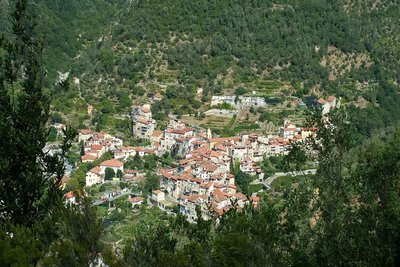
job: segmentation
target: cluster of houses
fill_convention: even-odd
[[[97,132],[90,130],[79,130],[79,142],[84,142],[84,154],[81,162],[93,162],[107,152],[111,152],[114,158],[102,162],[96,167],[89,170],[86,175],[86,186],[104,183],[106,169],[110,168],[116,173],[122,173],[122,177],[127,181],[138,181],[144,178],[144,171],[124,169],[124,162],[130,158],[137,156],[142,157],[153,154],[160,156],[170,153],[182,157],[175,168],[160,169],[156,172],[160,178],[160,190],[155,190],[148,200],[162,209],[178,206],[181,213],[186,214],[189,220],[195,220],[197,216],[196,206],[201,211],[204,218],[209,218],[215,213],[222,214],[233,207],[240,209],[247,203],[258,204],[260,198],[256,196],[248,198],[237,190],[235,178],[231,173],[234,164],[239,167],[242,172],[262,178],[263,174],[259,163],[266,157],[287,154],[292,142],[302,142],[311,136],[315,136],[317,129],[300,127],[286,120],[276,135],[266,135],[243,132],[236,136],[230,137],[213,137],[210,131],[189,127],[180,121],[172,118],[164,131],[156,130],[156,122],[152,117],[150,105],[144,105],[138,107],[134,107],[131,114],[133,135],[138,138],[147,139],[150,144],[144,147],[123,146],[123,140],[102,132]],[[262,106],[266,103],[263,98],[239,96],[240,106]],[[331,96],[326,99],[317,100],[324,113],[337,106],[335,97]],[[220,96],[212,98],[212,104],[227,103],[236,105],[234,96]],[[132,206],[140,205],[144,200],[141,196],[128,199]]]
[[[87,172],[86,177],[86,186],[104,183],[104,175],[107,168],[112,168],[116,174],[119,170],[124,173],[123,177],[127,180],[143,179],[144,173],[139,170],[124,170],[124,161],[137,155],[141,157],[151,154],[161,155],[172,152],[182,157],[176,168],[164,169],[159,169],[158,174],[161,178],[160,183],[161,189],[153,192],[149,201],[163,209],[178,205],[181,213],[186,214],[189,220],[195,220],[197,215],[195,206],[199,206],[204,218],[210,218],[214,213],[221,214],[233,207],[242,209],[247,202],[257,206],[259,198],[255,196],[250,199],[238,191],[235,181],[235,177],[231,174],[232,164],[238,163],[240,171],[263,178],[262,170],[258,166],[265,156],[273,156],[287,154],[291,141],[301,141],[314,134],[316,129],[311,129],[298,127],[286,120],[278,136],[266,136],[254,133],[248,133],[244,132],[234,137],[213,137],[210,131],[197,130],[187,126],[180,121],[171,119],[166,129],[162,131],[154,130],[148,138],[150,142],[149,147],[141,147],[123,146],[122,141],[104,133],[99,133],[88,130],[81,130],[79,134],[79,140],[85,141],[85,154],[81,161],[89,160],[87,156],[94,156],[89,159],[99,158],[104,152],[109,151],[113,152],[114,158],[101,163]],[[135,198],[129,200],[132,206],[139,205],[144,199]]]

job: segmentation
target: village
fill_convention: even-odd
[[[150,192],[133,192],[127,188],[116,191],[106,191],[100,199],[96,199],[92,202],[96,205],[125,196],[132,207],[137,207],[145,203],[158,207],[162,210],[178,212],[185,215],[190,222],[195,222],[199,209],[204,219],[221,215],[232,208],[240,209],[247,205],[257,206],[260,201],[260,197],[256,192],[246,196],[239,188],[232,170],[236,167],[242,172],[252,177],[261,183],[267,178],[259,164],[266,158],[287,154],[292,142],[302,142],[315,135],[317,129],[302,127],[285,120],[277,133],[273,135],[265,135],[258,133],[242,132],[235,136],[225,137],[215,136],[210,129],[205,129],[190,127],[178,119],[171,117],[167,126],[164,130],[157,130],[157,122],[153,119],[150,103],[138,106],[134,106],[130,115],[133,136],[148,141],[148,145],[142,146],[124,146],[124,140],[103,132],[98,132],[87,129],[79,130],[78,141],[82,146],[81,163],[93,163],[99,160],[106,153],[112,154],[111,158],[103,161],[86,172],[85,181],[85,188],[90,188],[113,182],[123,182],[130,185],[138,184],[146,179],[146,171],[126,168],[127,162],[133,159],[143,159],[152,155],[162,158],[163,155],[174,155],[177,160],[168,167],[158,168],[155,172],[159,180],[159,186]],[[335,96],[329,96],[326,100],[321,98],[317,102],[324,115],[337,106]],[[71,191],[66,194],[66,203],[76,203],[75,193]],[[232,97],[213,99],[219,103],[232,103]],[[260,99],[252,100],[245,99],[250,105],[261,105]]]

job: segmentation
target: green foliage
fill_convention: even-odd
[[[110,180],[115,177],[116,173],[115,175],[115,171],[111,168],[107,167],[105,170],[105,178],[106,180]]]
[[[235,95],[243,95],[247,93],[248,91],[248,90],[242,87],[239,87],[235,89]]]
[[[249,193],[249,184],[252,180],[251,176],[249,174],[245,173],[239,169],[237,172],[237,174],[235,176],[235,181],[239,187],[242,193],[247,194]]]
[[[16,226],[11,229],[13,235],[12,237],[8,234],[4,232],[0,231],[0,265],[5,266],[29,266],[34,265],[38,262],[42,255],[40,249],[39,242],[36,238],[34,233],[28,228],[20,226]]]
[[[145,178],[142,187],[145,192],[151,193],[152,191],[160,188],[160,176],[159,178],[156,174],[149,172],[145,174]]]
[[[222,103],[215,106],[213,106],[210,108],[219,109],[230,110],[234,110],[234,108],[231,104],[227,103]]]
[[[93,207],[88,199],[82,199],[81,205],[73,205],[62,210],[61,215],[61,223],[60,228],[61,236],[49,248],[50,252],[44,259],[44,265],[63,266],[69,265],[76,266],[86,265],[88,263],[93,263],[97,260],[98,254],[101,250],[101,245],[99,241],[102,231],[101,222],[97,217],[96,209]]]
[[[41,67],[41,54],[42,48],[40,40],[33,33],[35,26],[28,11],[27,1],[17,1],[15,10],[12,15],[13,31],[13,37],[8,40],[1,39],[0,45],[4,50],[5,54],[0,61],[0,135],[3,140],[0,145],[0,171],[2,175],[0,186],[0,207],[1,213],[0,222],[2,230],[6,229],[12,225],[32,226],[36,220],[40,220],[47,216],[48,212],[61,201],[61,190],[57,187],[64,174],[64,163],[62,159],[70,148],[72,139],[77,135],[72,129],[68,128],[61,146],[61,153],[52,156],[42,152],[48,137],[49,131],[46,126],[50,117],[50,98],[43,88],[44,73]],[[52,134],[51,138],[55,138],[53,129]],[[22,65],[25,70],[21,72]]]
[[[56,141],[57,137],[57,129],[53,127],[50,127],[49,134],[47,140],[47,141],[52,142]]]
[[[60,113],[54,113],[51,118],[51,122],[54,123],[63,123],[63,119]]]
[[[64,158],[71,147],[71,142],[77,135],[76,131],[68,127],[64,132],[64,138],[61,143],[61,152],[52,156],[43,152],[49,132],[46,126],[50,118],[50,95],[43,89],[44,75],[41,58],[42,44],[35,33],[35,21],[33,20],[32,7],[26,0],[21,0],[8,3],[15,9],[12,15],[12,38],[0,40],[0,46],[7,52],[0,60],[0,136],[5,139],[1,142],[0,163],[1,176],[0,191],[0,266],[80,266],[94,263],[99,251],[98,243],[101,232],[94,208],[88,200],[82,200],[81,205],[66,207],[63,202],[60,182],[64,174]]]

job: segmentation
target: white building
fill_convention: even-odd
[[[85,182],[86,180],[86,186],[88,186],[88,187],[96,184],[100,184],[104,183],[104,171],[102,174],[102,169],[99,167],[95,167],[90,170],[90,171],[86,173],[86,177]]]
[[[211,106],[216,106],[220,104],[226,103],[232,105],[234,107],[236,107],[235,98],[237,97],[233,96],[212,96],[211,102]]]
[[[101,163],[100,166],[101,169],[100,173],[103,174],[105,173],[105,169],[108,168],[114,169],[113,170],[116,174],[118,170],[121,170],[123,173],[123,162],[120,161],[116,159],[110,159],[112,160],[108,160]]]

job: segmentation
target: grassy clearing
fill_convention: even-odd
[[[288,175],[290,176],[284,176],[276,178],[271,184],[271,188],[272,188],[276,191],[282,191],[291,189],[293,184],[298,182],[304,177],[300,176],[292,176]]]
[[[255,184],[257,185],[250,184],[248,190],[249,194],[255,193],[263,189],[263,185],[261,184]]]

